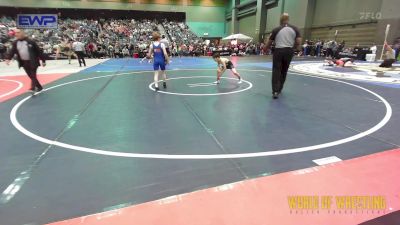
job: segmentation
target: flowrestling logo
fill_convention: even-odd
[[[17,17],[17,26],[18,28],[27,29],[39,29],[43,28],[52,29],[56,29],[58,26],[58,15],[56,14],[18,14]]]

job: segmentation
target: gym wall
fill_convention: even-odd
[[[334,0],[336,1],[328,0],[317,0],[316,2],[313,22],[313,26],[328,26],[346,24],[353,24],[361,22],[366,22],[362,16],[364,12],[372,12],[376,13],[380,11],[382,0]]]
[[[308,8],[312,1],[310,0],[279,0],[278,5],[274,8],[267,10],[267,17],[266,34],[264,39],[267,39],[272,30],[279,25],[280,15],[284,12],[288,13],[290,17],[290,23],[298,27],[304,37],[304,31],[306,26],[307,18],[307,12]]]
[[[387,40],[389,44],[393,44],[393,42],[396,38],[400,37],[400,4],[399,0],[382,0],[382,5],[380,11],[381,9],[382,18],[378,20],[376,32],[376,39],[375,39],[377,44],[382,45],[384,41],[384,36],[387,24],[390,24],[390,31]],[[381,48],[378,48],[378,54],[380,54],[380,52]]]
[[[248,16],[239,18],[238,22],[239,26],[239,33],[241,33],[249,36],[255,39],[256,37],[255,28],[256,18],[255,14],[253,14]]]

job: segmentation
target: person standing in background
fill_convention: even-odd
[[[17,40],[13,42],[11,50],[6,59],[6,64],[9,65],[11,60],[15,54],[17,55],[17,59],[19,67],[23,67],[25,71],[31,80],[31,85],[30,92],[40,92],[43,88],[37,78],[37,70],[40,65],[40,61],[42,62],[41,64],[43,67],[46,65],[44,56],[38,45],[34,40],[30,39],[25,35],[24,31],[19,29],[14,29],[15,35]]]
[[[159,41],[163,44],[164,44],[165,47],[168,55],[170,56],[171,54],[170,49],[169,45],[170,47],[170,44],[168,40],[165,35],[162,35],[162,39]]]
[[[73,57],[78,58],[76,54],[74,52],[72,48],[72,43],[73,45],[72,41],[68,40],[65,44],[64,47],[64,51],[68,58],[68,61],[70,65],[71,63],[72,56],[75,56]]]
[[[273,62],[272,85],[272,89],[273,99],[277,99],[283,88],[286,80],[287,72],[294,54],[294,48],[299,48],[301,44],[301,37],[298,28],[289,24],[289,14],[285,13],[281,15],[280,22],[280,26],[275,28],[272,32],[266,46],[267,50],[271,47],[273,42],[275,43],[275,48],[273,52]]]
[[[316,43],[315,57],[320,57],[321,53],[322,44],[321,40],[318,40]]]
[[[3,61],[4,58],[5,60],[5,56],[7,49],[4,43],[1,42],[1,39],[0,41],[0,62]]]
[[[84,50],[85,52],[85,47],[83,43],[77,40],[74,43],[73,41],[72,47],[75,52],[75,53],[77,56],[80,68],[82,66],[82,62],[85,67],[86,67],[86,63],[84,57],[85,55]]]
[[[394,41],[393,47],[395,51],[395,59],[398,61],[400,61],[400,56],[399,58],[400,54],[400,37],[398,37],[397,39],[396,37],[395,43]]]

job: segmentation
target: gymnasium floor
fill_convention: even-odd
[[[308,224],[321,224],[327,221],[345,225],[359,224],[381,217],[399,220],[400,199],[399,195],[400,145],[400,86],[396,83],[335,78],[291,71],[283,93],[277,101],[271,98],[270,78],[272,65],[269,57],[234,57],[232,60],[245,81],[241,85],[227,72],[218,86],[212,84],[216,75],[216,65],[211,58],[174,58],[168,68],[168,88],[154,93],[152,65],[135,59],[114,59],[98,61],[79,71],[63,70],[78,65],[67,65],[66,61],[48,62],[49,66],[56,64],[49,74],[39,76],[46,84],[44,92],[34,97],[24,92],[29,86],[25,76],[12,76],[19,73],[15,70],[0,73],[0,175],[0,225],[74,224],[249,224],[284,225],[304,221]],[[337,215],[324,212],[309,216],[309,212],[294,213],[289,210],[287,196],[297,195],[386,195],[387,209],[383,212]],[[296,59],[294,64],[313,63],[319,60]]]

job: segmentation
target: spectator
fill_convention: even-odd
[[[122,51],[123,58],[124,57],[128,57],[129,55],[129,51],[127,47],[125,46]]]
[[[3,61],[5,59],[5,55],[7,50],[5,43],[0,42],[0,61]]]
[[[399,60],[400,50],[400,37],[396,38],[394,43],[393,46],[394,49],[396,53],[395,54],[395,59],[398,60]]]

